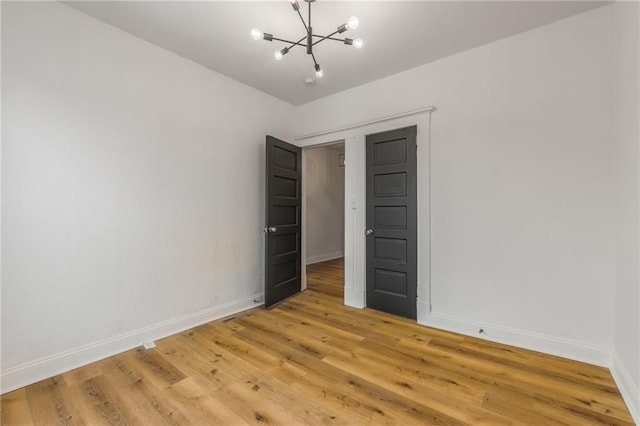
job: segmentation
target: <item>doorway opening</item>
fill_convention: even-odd
[[[303,263],[305,268],[307,288],[327,297],[344,299],[345,215],[345,144],[343,140],[335,143],[304,149],[303,181],[305,230]]]
[[[366,159],[366,136],[391,130],[412,126],[418,126],[416,140],[421,149],[417,149],[417,163],[424,165],[416,170],[417,202],[417,227],[419,231],[417,237],[417,320],[419,324],[430,326],[446,320],[439,319],[431,312],[430,267],[431,263],[430,166],[431,114],[436,108],[432,106],[336,128],[295,136],[296,145],[302,148],[303,160],[306,150],[337,141],[345,141],[346,180],[345,185],[345,273],[344,304],[356,308],[364,308],[366,304],[366,293],[364,288],[366,281],[366,175],[365,167]],[[304,242],[304,194],[303,207],[302,237]],[[303,267],[303,282],[302,287],[306,289],[306,275]]]

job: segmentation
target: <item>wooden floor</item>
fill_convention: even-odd
[[[342,306],[343,264],[338,260],[310,266],[308,272],[309,290],[272,310],[255,309],[227,320],[210,323],[157,342],[157,348],[133,350],[2,396],[2,425],[105,424],[153,425],[158,424],[272,424],[293,425],[396,424],[400,425],[509,424],[545,425],[634,424],[607,369],[419,326],[414,322],[371,310],[358,310]]]

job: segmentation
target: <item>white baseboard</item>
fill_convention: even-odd
[[[366,306],[365,299],[365,293],[363,289],[345,288],[344,299],[344,305],[352,307],[362,309]]]
[[[616,352],[614,351],[612,358],[610,370],[614,379],[633,418],[636,424],[640,425],[640,388],[634,382],[631,375],[624,365]]]
[[[140,346],[145,342],[149,342],[163,338],[211,321],[218,319],[261,305],[264,299],[264,294],[260,293],[252,296],[207,309],[117,336],[29,362],[4,370],[0,373],[1,395],[39,381]]]
[[[318,255],[312,256],[308,256],[306,259],[306,265],[315,264],[313,263],[318,263],[339,258],[344,257],[344,252],[340,251],[337,252],[329,253]]]
[[[592,345],[560,338],[553,336],[517,329],[472,321],[445,314],[434,312],[426,313],[427,308],[419,308],[418,323],[424,325],[500,343],[506,344],[588,363],[606,367],[610,366],[611,353],[609,348]],[[481,328],[484,333],[478,333]]]
[[[417,320],[419,324],[421,324],[426,325],[421,322],[421,319],[428,319],[431,311],[431,306],[429,303],[422,301],[418,300],[417,303]]]

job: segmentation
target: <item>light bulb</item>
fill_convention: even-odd
[[[363,40],[360,38],[358,38],[353,41],[353,46],[358,49],[362,48],[363,46]]]
[[[289,0],[290,2],[290,3],[295,11],[298,11],[300,7],[298,1],[296,0]]]
[[[320,78],[323,77],[324,73],[319,64],[316,64],[315,67],[315,73],[316,77]]]
[[[357,17],[353,16],[349,18],[347,22],[347,28],[351,30],[356,30],[359,25],[359,20]]]
[[[286,55],[289,51],[289,48],[286,47],[274,53],[275,60],[281,60],[285,54]]]
[[[264,33],[258,29],[257,28],[253,28],[251,31],[251,36],[254,40],[258,40],[264,38]]]

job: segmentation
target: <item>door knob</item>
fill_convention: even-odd
[[[367,236],[370,236],[374,234],[374,230],[372,229],[367,229],[365,232],[366,237]]]
[[[276,233],[277,229],[275,226],[269,226],[264,228],[263,227],[263,232],[270,233]]]

